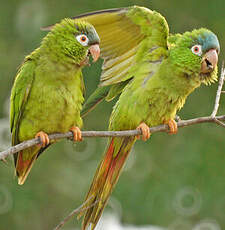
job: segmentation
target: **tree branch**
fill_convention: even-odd
[[[221,121],[225,121],[225,115],[220,116],[216,116],[219,106],[219,104],[221,93],[225,93],[222,90],[223,85],[225,76],[224,63],[223,61],[220,78],[218,85],[214,107],[213,111],[211,115],[212,116],[205,117],[201,117],[193,119],[187,120],[179,120],[177,124],[179,128],[188,126],[196,124],[209,122],[218,124],[219,125],[225,128],[225,124]],[[82,137],[113,137],[134,136],[141,135],[141,130],[127,130],[125,131],[82,131]],[[0,160],[5,161],[5,158],[20,151],[33,146],[41,143],[39,138],[36,138],[29,140],[21,143],[17,145],[11,147],[4,151],[0,152]],[[73,132],[68,132],[66,133],[62,133],[50,134],[49,137],[50,141],[57,140],[65,138],[70,138],[70,140],[73,136]],[[160,125],[158,126],[149,128],[151,133],[160,132],[166,132],[170,131],[168,125]]]
[[[82,131],[82,137],[117,137],[130,136],[134,136],[141,135],[141,130],[128,130],[124,131]],[[225,115],[221,115],[223,116],[210,117],[212,116],[205,117],[201,117],[193,119],[187,120],[182,120],[177,123],[177,125],[179,128],[188,126],[201,123],[209,123],[209,122],[218,124],[224,127],[222,121],[225,121]],[[22,150],[33,146],[41,143],[39,138],[35,138],[27,141],[25,141],[17,145],[11,147],[4,151],[0,152],[0,160],[4,160],[8,155],[14,154]],[[49,137],[50,140],[57,140],[65,138],[72,138],[73,136],[72,132],[68,132],[66,133],[62,133],[50,134]],[[170,131],[168,125],[158,125],[160,126],[151,127],[150,130],[151,133],[162,132],[166,132]]]
[[[221,93],[225,91],[222,91],[222,86],[223,88],[225,73],[224,66],[224,62],[223,60],[222,66],[221,73],[218,85],[218,89],[217,90],[215,102],[213,112],[212,111],[211,117],[215,118],[216,115],[219,107],[219,104]]]

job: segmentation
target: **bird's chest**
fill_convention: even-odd
[[[45,131],[46,133],[63,132],[68,131],[70,127],[74,125],[81,126],[82,122],[80,115],[81,106],[83,102],[83,95],[81,83],[80,79],[68,82],[63,83],[59,81],[50,82],[52,81],[46,81],[36,82],[35,86],[31,90],[30,96],[27,104],[25,110],[21,125],[25,127],[31,126],[34,133],[35,133],[41,130]]]
[[[119,130],[128,129],[135,129],[141,122],[145,122],[149,126],[155,126],[163,123],[175,117],[177,110],[183,106],[185,99],[176,95],[172,93],[166,92],[165,89],[159,87],[153,88],[147,90],[143,88],[139,87],[138,88],[130,90],[124,93],[121,96],[119,101],[116,105],[113,112],[111,117],[111,121],[110,125],[111,129]]]
[[[185,99],[176,95],[176,96],[168,94],[160,90],[155,90],[152,97],[148,98],[145,105],[147,107],[146,110],[146,114],[144,118],[144,122],[146,122],[146,124],[150,126],[154,126],[159,125],[165,123],[169,120],[175,118],[177,111],[178,110],[182,107],[185,101]]]

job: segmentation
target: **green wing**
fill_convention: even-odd
[[[120,82],[119,83],[107,86],[102,86],[97,88],[89,97],[85,102],[82,108],[81,112],[81,116],[83,117],[85,116],[91,111],[104,99],[107,101],[110,101],[122,92],[123,89],[130,80],[129,78],[128,80]]]
[[[102,86],[113,84],[126,80],[132,77],[129,73],[133,66],[139,61],[141,56],[149,51],[148,49],[144,49],[158,46],[167,47],[168,27],[166,20],[158,13],[143,7],[133,6],[128,8],[112,9],[99,11],[85,14],[75,17],[89,22],[94,26],[100,38],[101,56],[104,60],[100,82]]]
[[[100,38],[101,57],[105,60],[102,66],[102,73],[100,79],[100,86],[105,86],[114,85],[111,87],[107,87],[101,90],[98,89],[84,105],[85,110],[83,114],[86,113],[94,107],[99,102],[106,97],[110,100],[120,93],[130,79],[138,75],[139,67],[140,62],[148,61],[147,60],[148,53],[157,48],[160,47],[167,49],[167,40],[169,31],[167,23],[163,16],[156,12],[143,7],[133,6],[132,7],[113,9],[98,11],[80,15],[73,18],[76,19],[86,20],[94,26]]]
[[[19,70],[17,75],[12,89],[11,96],[10,101],[11,99],[10,114],[10,124],[12,136],[12,145],[15,145],[19,143],[18,136],[19,127],[20,123],[23,113],[25,105],[28,99],[29,95],[32,85],[34,77],[35,64],[32,60],[26,59],[26,60],[23,64]],[[15,154],[14,155],[16,158]]]

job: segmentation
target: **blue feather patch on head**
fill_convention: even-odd
[[[204,53],[210,50],[210,49],[214,49],[218,50],[218,54],[220,51],[220,47],[219,42],[217,37],[214,33],[210,32],[206,32],[202,34],[198,37],[198,43],[202,45],[202,49]]]

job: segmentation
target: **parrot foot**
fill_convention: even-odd
[[[35,138],[39,138],[41,142],[42,143],[37,145],[41,147],[46,147],[50,142],[50,141],[48,136],[45,132],[42,131],[38,132],[35,136]]]
[[[74,126],[69,130],[73,133],[73,140],[74,142],[78,141],[82,141],[82,137],[81,130],[78,128],[80,127]]]
[[[135,129],[137,129],[141,130],[142,134],[142,140],[145,141],[149,139],[151,134],[148,126],[143,122]],[[140,135],[139,136],[138,134],[137,139],[140,139]]]
[[[169,127],[169,134],[176,134],[178,130],[176,121],[173,119],[171,119],[169,120],[163,124],[167,124]]]

